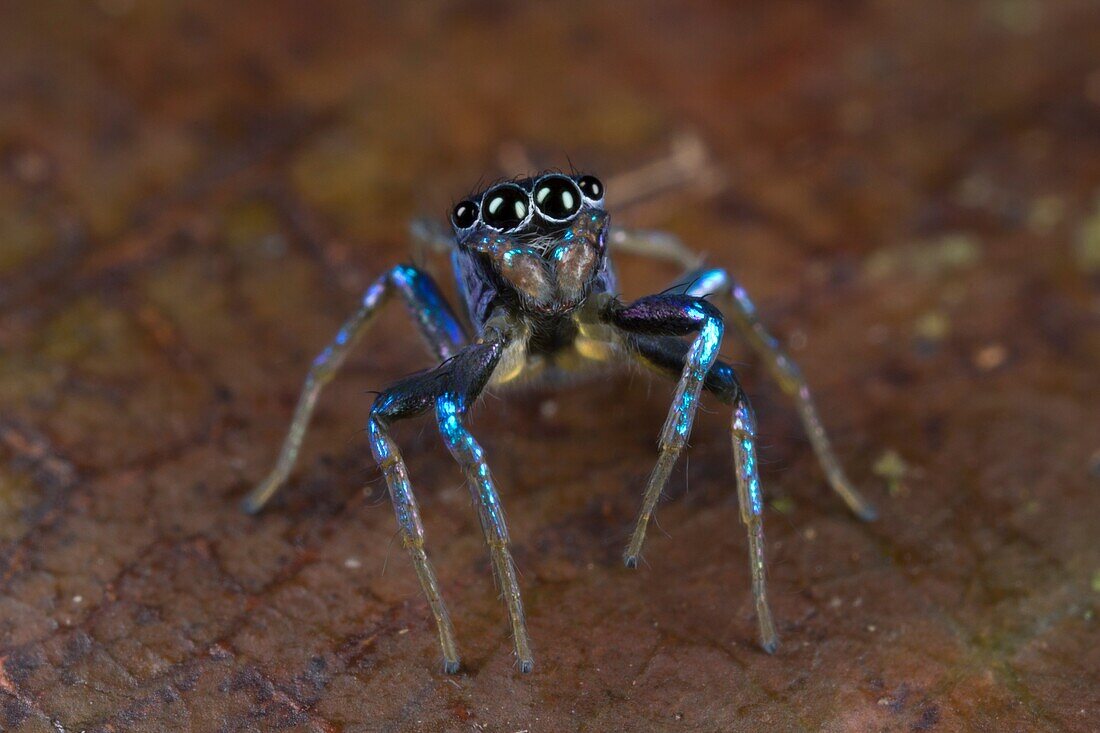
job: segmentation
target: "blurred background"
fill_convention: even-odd
[[[869,731],[1088,731],[1100,726],[1100,648],[1095,617],[1100,581],[1100,9],[1093,0],[674,2],[195,2],[51,0],[0,5],[0,729],[7,731]],[[845,465],[881,510],[879,523],[860,525],[828,491],[791,406],[731,335],[723,352],[740,365],[761,422],[771,596],[783,645],[771,658],[758,650],[723,411],[709,404],[672,483],[642,569],[628,573],[619,563],[672,387],[629,374],[560,390],[488,397],[472,421],[503,490],[535,646],[535,674],[519,677],[477,525],[458,472],[425,423],[399,430],[466,665],[457,677],[439,675],[436,637],[361,432],[372,391],[429,363],[399,308],[383,317],[323,399],[295,476],[268,512],[247,518],[236,504],[272,462],[307,366],[375,275],[410,256],[408,218],[444,214],[481,180],[571,165],[607,181],[616,223],[667,229],[738,276],[808,376]],[[677,273],[660,264],[624,259],[619,268],[626,296],[655,291]]]

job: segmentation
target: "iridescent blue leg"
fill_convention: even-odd
[[[695,337],[684,359],[682,369],[669,413],[660,435],[658,461],[649,478],[640,512],[630,541],[624,555],[624,562],[629,567],[636,567],[648,524],[672,470],[689,437],[701,390],[719,351],[723,330],[722,318],[718,310],[702,299],[683,295],[655,295],[640,299],[627,306],[613,303],[605,314],[606,320],[627,334],[672,335],[681,336],[696,333]]]
[[[251,513],[259,511],[285,481],[295,462],[318,398],[324,386],[334,377],[353,346],[373,321],[383,303],[395,292],[400,294],[434,356],[443,361],[457,353],[467,341],[466,333],[429,274],[412,266],[398,265],[375,281],[365,293],[357,310],[342,326],[333,342],[316,357],[305,380],[292,420],[276,463],[271,472],[241,503],[244,510]]]
[[[532,671],[533,663],[520,590],[513,560],[509,548],[509,538],[501,503],[482,449],[462,422],[471,396],[458,392],[452,392],[440,396],[436,402],[436,413],[440,431],[451,454],[464,470],[490,553],[494,571],[502,592],[509,616],[517,661],[521,672],[526,673]]]
[[[430,407],[435,393],[439,391],[438,382],[446,380],[447,363],[433,371],[400,381],[379,395],[372,408],[367,429],[372,452],[383,474],[390,494],[403,544],[410,554],[418,577],[436,623],[443,655],[445,673],[458,672],[460,662],[452,625],[433,569],[426,553],[424,529],[403,458],[388,433],[390,425],[397,420],[409,418],[423,413]]]
[[[833,489],[856,515],[865,520],[874,520],[877,511],[855,488],[848,478],[835,454],[810,394],[809,387],[798,366],[793,362],[759,319],[754,305],[746,292],[725,270],[716,268],[700,268],[679,279],[679,284],[670,291],[701,297],[716,294],[730,296],[734,307],[729,317],[734,327],[762,359],[782,390],[793,399],[807,435]]]
[[[769,653],[775,651],[778,641],[766,594],[763,525],[763,504],[755,448],[755,419],[747,398],[740,386],[733,368],[724,362],[716,360],[707,375],[703,386],[724,402],[733,406],[731,434],[741,518],[748,532],[749,558],[753,592],[762,646]],[[634,335],[628,336],[627,345],[639,361],[662,374],[674,376],[679,373],[688,356],[687,344],[674,336]]]
[[[755,419],[751,408],[743,393],[735,404],[731,428],[731,434],[741,519],[746,528],[748,536],[750,570],[752,579],[752,587],[762,648],[772,654],[778,646],[778,640],[766,594],[765,556],[762,513],[763,505],[755,448]]]
[[[673,235],[655,231],[614,229],[609,238],[610,247],[633,254],[667,260],[681,265],[688,274],[678,279],[677,284],[667,292],[701,296],[719,294],[731,297],[735,308],[732,319],[733,326],[759,355],[783,390],[794,399],[801,420],[831,486],[858,517],[872,521],[877,515],[875,508],[854,488],[836,457],[810,395],[808,386],[798,367],[784,352],[777,341],[759,320],[754,306],[744,289],[724,269],[700,267],[700,258],[688,249]]]
[[[508,534],[500,502],[481,448],[462,423],[467,408],[481,393],[504,353],[506,339],[493,329],[488,329],[483,341],[472,344],[432,371],[402,380],[379,395],[372,408],[369,428],[372,448],[387,480],[405,543],[409,548],[438,626],[448,668],[457,668],[457,658],[447,614],[430,566],[423,551],[423,532],[403,462],[385,430],[393,421],[419,415],[434,407],[441,434],[449,450],[465,471],[490,551],[495,573],[501,585],[509,613],[515,648],[521,671],[530,672],[533,664],[516,573],[508,545]]]
[[[452,624],[441,593],[435,573],[426,553],[424,529],[403,458],[387,432],[384,418],[380,415],[372,417],[368,424],[368,432],[373,454],[384,475],[395,511],[403,546],[409,551],[413,564],[437,626],[443,657],[444,672],[452,674],[459,670],[460,660]]]

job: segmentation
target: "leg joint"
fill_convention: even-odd
[[[742,394],[740,399],[735,402],[731,430],[740,437],[750,438],[754,438],[756,434],[756,422],[755,415],[747,399]]]

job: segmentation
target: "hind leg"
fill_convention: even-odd
[[[686,247],[679,238],[672,234],[655,230],[641,230],[613,227],[607,240],[611,249],[634,255],[667,261],[676,264],[686,272],[700,267],[703,260],[702,256]]]

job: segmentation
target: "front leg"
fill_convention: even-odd
[[[447,613],[423,551],[423,536],[403,462],[386,433],[391,421],[421,414],[434,407],[440,432],[449,450],[466,474],[496,575],[505,599],[517,657],[521,672],[530,672],[533,664],[518,581],[508,545],[508,533],[500,500],[481,447],[465,427],[464,418],[469,407],[480,395],[499,363],[511,338],[512,330],[502,319],[496,318],[486,324],[485,334],[479,342],[472,344],[435,370],[403,380],[381,394],[373,406],[370,427],[372,447],[389,484],[403,537],[409,548],[438,625],[448,669],[457,668],[457,653],[454,649]]]
[[[793,399],[807,435],[833,489],[856,515],[865,520],[873,520],[878,516],[874,506],[860,494],[848,478],[834,452],[810,394],[809,387],[799,369],[759,319],[754,305],[745,290],[726,270],[702,266],[700,257],[687,248],[677,237],[668,233],[642,230],[625,230],[616,228],[610,233],[609,242],[611,247],[628,253],[670,261],[681,266],[685,273],[666,293],[704,297],[715,295],[728,296],[732,302],[732,326],[750,345],[763,361],[784,392]]]
[[[534,665],[516,571],[509,547],[509,536],[500,499],[482,448],[465,426],[466,412],[480,395],[499,364],[507,347],[519,332],[506,317],[497,314],[487,322],[481,342],[470,347],[451,363],[451,377],[435,398],[434,405],[439,431],[450,453],[464,471],[473,502],[476,508],[497,581],[502,592],[509,618],[516,658],[521,672],[529,673]]]
[[[603,310],[602,318],[627,334],[684,336],[692,333],[696,335],[685,358],[671,407],[660,435],[658,461],[649,478],[640,512],[630,541],[624,555],[624,563],[629,567],[636,567],[648,524],[672,470],[689,437],[701,391],[718,354],[723,332],[721,312],[701,298],[679,295],[654,295],[642,298],[627,306],[612,300]]]
[[[428,409],[441,384],[447,381],[448,363],[435,370],[400,381],[380,394],[374,402],[367,427],[372,453],[384,476],[394,509],[403,546],[407,549],[436,623],[443,656],[444,671],[451,674],[456,673],[461,665],[452,624],[433,568],[426,552],[424,528],[403,456],[389,434],[390,427],[396,421],[420,415]]]
[[[732,367],[720,359],[715,361],[705,379],[704,387],[723,402],[732,406],[731,436],[740,515],[748,536],[749,562],[754,603],[756,609],[762,648],[770,654],[777,648],[778,640],[767,598],[763,518],[763,502],[756,453],[756,429],[753,411]],[[689,346],[677,337],[631,334],[627,340],[627,348],[640,363],[665,376],[674,377],[684,368]]]
[[[451,454],[464,470],[473,501],[476,508],[493,567],[508,612],[516,658],[521,672],[528,673],[533,669],[533,657],[530,646],[522,600],[514,563],[509,547],[509,537],[502,506],[489,468],[484,458],[484,451],[466,427],[463,420],[471,394],[454,391],[437,397],[436,412],[440,432]]]

